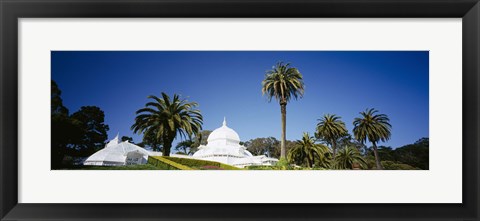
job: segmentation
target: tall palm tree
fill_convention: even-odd
[[[274,97],[279,103],[281,108],[282,135],[281,136],[281,151],[280,158],[286,158],[286,150],[285,146],[286,140],[286,106],[292,97],[296,99],[303,96],[304,92],[304,88],[303,77],[297,68],[291,67],[289,63],[278,62],[272,69],[266,72],[265,78],[262,82],[262,94],[265,95],[266,94],[270,102]]]
[[[336,152],[337,140],[348,133],[344,122],[340,120],[342,118],[341,117],[334,115],[327,114],[322,117],[324,118],[318,119],[318,121],[319,121],[317,125],[315,136],[326,141],[331,145],[333,153],[333,158],[335,158],[336,154]]]
[[[301,140],[297,140],[297,145],[293,149],[289,150],[288,157],[289,162],[294,162],[295,160],[306,161],[307,167],[311,168],[315,166],[315,162],[319,167],[328,167],[328,159],[326,155],[329,153],[329,148],[324,145],[315,143],[315,139],[307,133],[303,133],[303,136]]]
[[[339,150],[339,151],[336,157],[334,158],[332,166],[333,169],[353,169],[354,165],[354,164],[358,164],[362,168],[367,168],[367,164],[365,160],[360,153],[355,147],[346,146],[345,148]]]
[[[377,169],[383,169],[379,158],[378,151],[376,144],[380,141],[384,142],[390,139],[391,133],[391,127],[388,116],[384,114],[378,114],[378,111],[372,108],[360,113],[363,116],[360,118],[355,118],[353,123],[354,127],[353,131],[355,138],[362,143],[365,143],[367,139],[372,143],[373,147],[376,164]]]
[[[136,115],[135,122],[131,128],[135,133],[142,133],[146,136],[152,136],[163,144],[163,156],[169,156],[173,141],[179,134],[181,138],[187,138],[191,139],[192,135],[197,134],[202,129],[203,119],[200,111],[195,108],[199,105],[194,102],[189,102],[184,99],[182,99],[175,93],[172,100],[167,94],[162,92],[162,99],[153,95],[148,96],[148,98],[154,100],[145,104],[145,107],[136,111],[137,117]]]

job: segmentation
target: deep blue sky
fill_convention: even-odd
[[[325,114],[329,113],[341,116],[350,132],[353,128],[353,119],[359,116],[359,112],[372,107],[389,116],[393,128],[390,141],[380,144],[395,148],[429,136],[429,55],[427,51],[405,52],[364,52],[302,51],[274,52],[258,51],[212,51],[182,52],[162,51],[155,52],[135,51],[84,52],[80,51],[53,51],[52,56],[52,78],[60,87],[64,104],[72,113],[78,110],[81,106],[94,105],[104,110],[106,116],[105,121],[110,127],[109,140],[118,133],[122,136],[132,136],[135,142],[140,142],[142,137],[133,134],[130,128],[134,121],[135,111],[143,107],[148,100],[147,95],[159,95],[163,91],[170,95],[176,93],[198,103],[204,118],[203,128],[210,130],[220,127],[225,115],[229,126],[238,132],[243,142],[253,138],[273,136],[279,139],[281,133],[280,106],[274,99],[270,104],[261,92],[261,84],[266,72],[278,61],[289,62],[303,74],[305,85],[305,94],[303,99],[293,100],[287,105],[287,139],[292,140],[300,139],[303,131],[313,133],[318,119]]]

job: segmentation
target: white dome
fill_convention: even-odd
[[[263,156],[254,156],[247,150],[245,146],[239,144],[240,140],[239,135],[232,129],[228,127],[225,119],[223,120],[223,126],[214,130],[209,136],[207,140],[208,141],[207,145],[200,145],[197,151],[193,154],[192,158],[196,159],[200,159],[214,161],[223,163],[231,165],[238,167],[244,167],[250,165],[271,165],[279,160],[270,158]]]
[[[239,144],[240,140],[239,135],[232,129],[228,127],[227,128],[226,119],[224,119],[222,127],[215,129],[209,136],[207,140],[208,144],[221,143],[228,143]]]

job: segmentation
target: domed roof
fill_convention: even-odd
[[[226,141],[233,142],[237,144],[240,142],[240,139],[238,134],[232,129],[228,127],[227,126],[226,120],[225,117],[223,123],[222,127],[215,129],[209,136],[207,140],[208,143],[211,143],[217,141]]]

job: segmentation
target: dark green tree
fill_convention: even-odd
[[[108,137],[107,133],[109,129],[109,126],[105,124],[104,120],[105,116],[103,111],[99,107],[93,106],[82,106],[79,111],[75,112],[71,117],[73,120],[78,121],[82,130],[83,134],[81,141],[77,144],[75,146],[78,156],[86,157],[92,154],[96,151],[104,147]]]
[[[201,145],[207,145],[207,141],[209,136],[212,132],[211,130],[201,130],[193,139],[194,143],[192,145],[193,148],[197,148]]]
[[[175,147],[175,151],[176,149],[177,153],[179,153],[187,155],[190,155],[194,153],[193,151],[192,153],[192,146],[194,143],[194,141],[190,139],[179,142]]]
[[[258,138],[252,139],[246,142],[245,143],[245,147],[246,145],[248,151],[249,151],[254,155],[266,155],[270,157],[280,157],[275,155],[275,148],[279,146],[280,143],[276,138],[272,137],[268,137],[266,138]]]
[[[430,169],[429,168],[429,138],[422,138],[413,144],[406,145],[395,149],[394,151],[395,161],[410,165],[414,167],[426,170]]]
[[[380,158],[383,161],[396,161],[396,157],[394,152],[395,152],[391,147],[383,146],[379,146],[378,149],[378,154]],[[372,155],[373,153],[373,147],[372,149]]]
[[[61,98],[61,91],[55,81],[51,80],[51,140],[52,144],[51,149],[51,164],[52,168],[59,168],[66,151],[66,146],[68,142],[65,138],[65,136],[60,136],[59,132],[64,131],[68,124],[68,109],[63,106],[63,102]]]
[[[292,97],[293,98],[297,99],[298,97],[302,97],[304,93],[304,87],[303,76],[297,68],[291,67],[289,63],[278,62],[272,69],[267,71],[264,79],[262,82],[262,94],[267,96],[270,102],[273,97],[279,102],[281,109],[281,123],[282,127],[281,140],[281,151],[280,158],[286,158],[286,149],[285,145],[286,141],[286,106]]]
[[[133,138],[131,137],[126,136],[122,136],[121,139],[122,142],[127,141],[130,143],[134,143],[133,140]]]
[[[62,93],[57,84],[55,81],[51,80],[51,115],[54,116],[61,116],[68,117],[69,113],[69,110],[63,105],[63,101],[61,97],[61,93]]]
[[[55,81],[52,80],[51,83],[51,165],[52,169],[60,169],[63,165],[63,160],[66,155],[69,154],[69,149],[72,145],[80,142],[82,136],[82,131],[80,127],[80,122],[72,119],[69,116],[69,111],[63,104],[61,97],[61,91]]]
[[[192,139],[193,142],[190,148],[189,152],[194,153],[197,151],[199,146],[202,145],[207,145],[208,141],[207,143],[208,138],[212,131],[208,130],[201,130],[198,134],[194,135],[194,136]]]
[[[161,138],[159,139],[156,138],[156,132],[151,132],[153,133],[145,134],[142,138],[142,142],[141,142],[138,144],[137,145],[144,147],[149,147],[154,151],[162,151],[163,149],[162,142]]]

